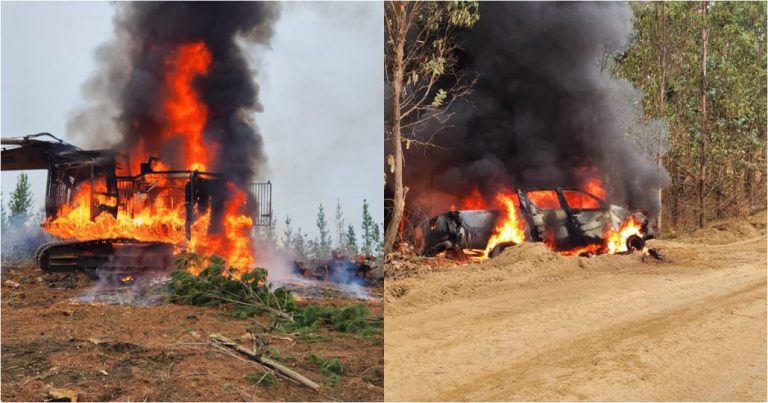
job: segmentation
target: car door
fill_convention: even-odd
[[[534,240],[540,240],[551,246],[556,246],[564,243],[568,243],[569,233],[566,225],[568,218],[567,213],[561,204],[560,200],[555,190],[527,190],[525,194],[527,201],[527,208],[530,214],[531,220],[529,224],[532,224],[531,235]]]
[[[567,208],[573,216],[575,224],[579,230],[579,234],[572,234],[596,240],[601,239],[611,222],[610,212],[605,202],[593,195],[582,191],[581,190],[561,190],[561,194],[565,203]]]

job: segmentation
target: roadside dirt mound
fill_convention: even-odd
[[[500,256],[483,262],[482,266],[486,268],[493,268],[511,265],[518,266],[524,265],[528,266],[533,265],[562,263],[566,257],[550,250],[547,246],[542,243],[524,243],[505,249]]]
[[[709,228],[681,238],[649,241],[648,246],[661,250],[664,261],[638,255],[602,255],[591,258],[562,256],[547,249],[543,244],[529,243],[507,249],[500,257],[476,264],[389,281],[385,285],[385,394],[390,401],[766,401],[766,260],[765,213],[752,216],[713,222]]]
[[[491,287],[498,293],[504,286],[507,290],[529,288],[565,280],[591,277],[605,272],[618,273],[626,272],[643,273],[659,268],[675,266],[677,270],[695,271],[721,267],[728,262],[726,255],[716,253],[707,259],[702,259],[702,255],[708,247],[722,248],[728,245],[747,243],[744,248],[753,249],[752,244],[765,235],[765,224],[766,214],[764,212],[746,217],[726,219],[713,222],[706,228],[676,239],[649,241],[648,246],[659,250],[664,258],[660,260],[635,254],[601,255],[589,258],[573,256],[564,256],[552,251],[542,243],[525,243],[508,248],[499,256],[477,264],[461,265],[457,263],[449,264],[450,259],[425,258],[412,255],[400,254],[388,261],[389,272],[385,286],[384,298],[388,316],[411,313],[427,308],[431,305],[459,298],[483,297]]]
[[[445,269],[449,269],[461,264],[455,260],[436,257],[427,257],[412,255],[406,255],[395,252],[388,255],[385,260],[384,269],[384,277],[387,281],[408,278],[416,275]]]
[[[766,213],[762,212],[746,217],[737,217],[713,221],[705,228],[697,230],[690,234],[681,236],[677,240],[681,241],[704,244],[715,245],[727,244],[739,241],[751,239],[765,234],[766,224]]]
[[[500,256],[480,263],[461,266],[439,271],[418,271],[407,278],[386,280],[384,296],[387,316],[414,312],[441,302],[445,302],[457,298],[485,297],[491,288],[495,293],[506,292],[511,289],[536,287],[543,284],[561,281],[566,278],[581,278],[591,275],[583,269],[588,268],[598,271],[602,269],[615,269],[624,265],[629,261],[634,262],[639,260],[640,256],[601,256],[593,258],[582,258],[574,256],[564,256],[552,251],[542,243],[524,243],[506,249]]]

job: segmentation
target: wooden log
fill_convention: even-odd
[[[282,375],[288,378],[306,386],[316,391],[320,390],[320,386],[316,383],[295,371],[277,362],[241,345],[230,339],[218,333],[215,333],[208,336],[211,342],[234,350],[278,372]]]

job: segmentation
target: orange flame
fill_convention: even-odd
[[[568,190],[564,190],[562,193],[569,207],[573,209],[597,209],[601,207],[599,201],[593,197],[584,193],[575,191]]]
[[[579,166],[578,171],[583,181],[581,189],[596,196],[605,201],[606,195],[606,191],[598,170],[592,165]]]
[[[468,196],[462,199],[462,209],[467,210],[477,210],[486,208],[486,204],[480,192],[478,187],[474,187],[472,193]]]
[[[584,189],[585,191],[594,195],[601,199],[605,200],[606,192],[601,179],[596,176],[588,178],[584,185]]]
[[[56,219],[43,223],[46,231],[61,238],[83,240],[124,237],[144,241],[168,242],[177,245],[177,250],[186,249],[202,255],[218,255],[226,259],[229,266],[250,269],[255,261],[251,239],[252,219],[247,213],[245,192],[228,182],[229,199],[225,204],[221,233],[209,234],[211,219],[210,211],[199,212],[191,228],[190,240],[186,240],[186,213],[184,203],[184,183],[166,176],[148,174],[144,178],[156,192],[150,203],[147,193],[136,193],[131,199],[121,203],[116,217],[103,210],[102,206],[117,206],[117,198],[105,194],[106,186],[103,181],[95,181],[93,193],[89,183],[83,183],[75,190],[70,205],[62,207]],[[164,81],[166,92],[164,107],[168,121],[160,133],[159,145],[173,138],[182,138],[179,155],[184,167],[191,170],[207,170],[215,151],[215,145],[204,142],[203,133],[208,117],[208,111],[192,84],[196,78],[207,74],[211,61],[211,54],[202,41],[179,46],[166,61],[166,75]],[[137,165],[156,153],[149,144],[141,143],[128,154]],[[167,165],[157,160],[153,168],[158,171],[169,170]],[[91,221],[91,211],[97,212]]]
[[[531,191],[527,192],[527,197],[533,204],[536,208],[541,209],[556,209],[560,208],[560,202],[556,192],[551,190],[539,190],[535,191]]]
[[[250,239],[250,231],[253,225],[252,218],[243,212],[246,206],[246,194],[231,183],[228,186],[228,190],[232,196],[225,206],[224,230],[222,234],[209,235],[205,233],[198,233],[189,241],[192,251],[202,250],[206,254],[216,254],[226,258],[229,266],[241,268],[251,268],[255,260],[252,251]],[[207,229],[210,217],[206,215],[202,220],[198,219],[193,226],[193,234],[203,228]]]
[[[617,230],[608,226],[603,233],[603,243],[595,243],[569,249],[560,249],[555,245],[554,233],[545,233],[543,243],[549,248],[563,255],[576,256],[587,254],[610,254],[628,252],[627,240],[633,236],[644,237],[643,224],[635,215],[629,214]],[[496,202],[503,211],[483,253],[483,259],[487,258],[495,246],[502,243],[511,242],[518,244],[525,242],[525,223],[520,216],[518,195],[513,191],[505,190],[496,194]],[[534,206],[539,209],[556,209],[561,208],[557,193],[551,190],[528,191],[526,195]],[[573,208],[588,209],[599,209],[600,205],[594,198],[572,191],[562,191],[567,203]],[[597,196],[604,196],[605,192],[600,179],[596,176],[591,178],[589,182],[593,186],[589,191]],[[472,195],[463,198],[463,206],[468,209],[469,205],[466,201],[478,201],[479,191],[476,196],[474,190]],[[455,205],[450,208],[455,211]]]
[[[604,238],[606,240],[605,245],[606,252],[611,254],[629,251],[628,250],[627,241],[633,235],[641,237],[643,236],[642,229],[642,224],[634,215],[629,214],[618,230],[611,229]]]
[[[209,151],[203,141],[203,132],[207,119],[208,112],[192,85],[195,78],[207,74],[211,59],[211,54],[202,42],[182,45],[178,48],[174,57],[167,61],[168,68],[165,83],[169,93],[165,106],[169,123],[163,135],[164,140],[183,133],[185,139],[184,144],[184,161],[187,168],[194,170],[205,170],[209,163]]]
[[[504,221],[497,227],[488,242],[484,254],[486,258],[497,244],[505,242],[512,242],[519,244],[525,241],[524,223],[521,219],[518,211],[519,201],[517,194],[511,191],[501,191],[496,196],[496,200],[499,205],[503,207],[504,211]]]

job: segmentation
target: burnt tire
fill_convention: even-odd
[[[642,250],[645,245],[645,241],[640,237],[636,235],[632,235],[627,238],[626,243],[627,249],[629,252]]]
[[[500,255],[503,251],[512,246],[514,246],[518,244],[514,242],[504,242],[496,245],[494,247],[489,254],[489,258],[494,258]]]

